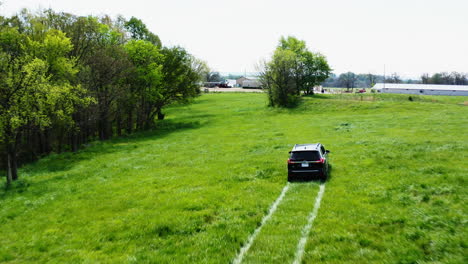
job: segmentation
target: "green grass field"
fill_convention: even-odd
[[[286,183],[286,163],[288,152],[295,143],[321,142],[329,149],[332,168],[318,215],[314,222],[305,247],[303,263],[468,263],[467,200],[468,150],[468,103],[465,97],[415,97],[410,102],[407,95],[354,94],[322,95],[306,98],[297,109],[267,109],[265,94],[204,94],[191,105],[174,106],[167,110],[167,120],[158,123],[158,129],[129,137],[91,144],[79,152],[51,155],[20,170],[20,180],[9,190],[0,189],[0,263],[230,263],[262,220]],[[298,242],[318,191],[319,182],[293,183],[276,211],[262,229],[244,258],[244,263],[291,263],[294,259]]]

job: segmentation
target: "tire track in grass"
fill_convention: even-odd
[[[239,264],[242,262],[243,258],[249,249],[252,245],[255,239],[261,230],[264,225],[271,217],[276,210],[278,206],[283,199],[290,186],[289,181],[284,188],[279,196],[271,206],[267,215],[263,217],[260,226],[259,225],[248,239],[246,244],[242,247],[233,262],[233,264]]]
[[[307,223],[308,217],[314,206],[315,200],[321,186],[315,182],[299,182],[293,184],[292,182],[288,192],[272,217],[263,227],[260,233],[256,238],[253,244],[243,259],[242,264],[275,263],[293,263],[297,244],[301,237],[303,228]]]
[[[304,252],[306,243],[312,227],[313,222],[317,216],[321,201],[325,191],[325,183],[320,184],[320,189],[315,201],[314,207],[308,218],[308,220],[307,225],[303,227],[301,239],[298,244],[294,262],[292,263],[297,264],[301,262]]]

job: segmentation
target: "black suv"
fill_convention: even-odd
[[[312,176],[318,176],[322,180],[326,180],[328,175],[329,167],[327,159],[327,155],[330,151],[325,149],[323,145],[319,143],[313,144],[296,144],[290,152],[290,156],[288,160],[288,182],[299,178],[304,179],[309,178]]]

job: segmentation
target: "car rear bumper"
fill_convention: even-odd
[[[289,173],[319,173],[322,171],[320,170],[290,170]]]
[[[288,170],[288,180],[306,180],[321,179],[324,177],[324,173],[322,169],[306,170],[300,170],[295,169],[291,170]]]

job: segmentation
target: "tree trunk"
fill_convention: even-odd
[[[62,153],[63,141],[64,141],[63,138],[63,133],[62,129],[58,129],[58,131],[55,136],[57,139],[57,153]]]
[[[49,130],[47,129],[41,132],[42,150],[42,154],[47,154],[51,152],[52,148],[50,142]]]
[[[38,133],[39,145],[39,152],[41,156],[44,152],[45,154],[45,142],[44,133],[43,131],[39,131]]]
[[[7,149],[7,184],[11,183],[11,181],[14,181],[18,179],[17,169],[17,165],[16,148],[14,143],[9,143]]]
[[[120,110],[118,113],[117,111],[116,124],[116,132],[119,137],[122,136],[122,122]]]
[[[145,119],[144,129],[147,130],[153,127],[154,123],[154,113],[150,113],[152,114],[147,114],[146,121]]]
[[[111,136],[111,127],[109,123],[110,123],[107,112],[101,112],[99,117],[98,126],[99,139],[102,140],[106,140],[110,138]]]
[[[12,175],[11,162],[10,154],[8,151],[7,156],[7,185],[10,185],[13,179]]]
[[[144,124],[144,117],[143,119],[144,113],[143,114],[144,110],[144,109],[140,109],[140,110],[136,112],[136,130],[139,131],[143,130]]]
[[[127,134],[131,134],[133,129],[133,113],[131,109],[130,109],[127,114],[128,115],[127,118],[127,126],[126,130]]]
[[[159,107],[157,111],[158,120],[164,120],[165,116],[165,113],[164,115]]]
[[[76,152],[78,149],[78,131],[77,133],[76,129],[75,127],[71,133],[71,137],[70,140],[71,148],[72,152]]]

